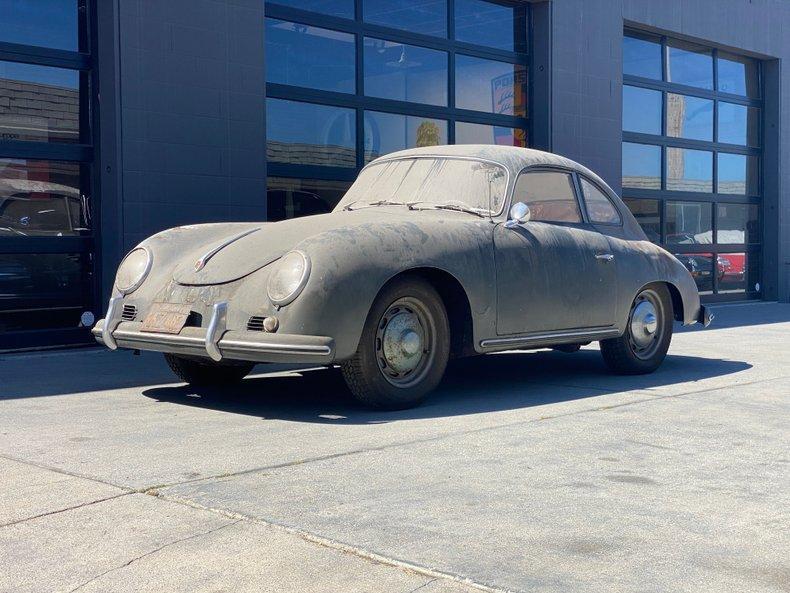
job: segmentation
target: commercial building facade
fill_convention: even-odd
[[[694,274],[704,300],[788,300],[790,260],[790,169],[781,158],[788,153],[790,75],[781,68],[790,51],[790,7],[780,0],[556,0],[537,2],[463,0],[0,0],[4,24],[0,28],[0,350],[65,345],[89,340],[87,325],[102,313],[120,257],[144,237],[175,225],[228,220],[273,220],[329,211],[370,159],[404,147],[448,143],[498,143],[547,149],[581,162],[602,175],[623,196],[650,238],[675,253]]]

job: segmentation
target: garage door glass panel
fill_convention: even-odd
[[[662,93],[659,91],[624,85],[623,90],[623,130],[632,132],[658,135],[661,134],[662,118]]]
[[[85,7],[85,0],[49,0],[45,1],[0,0],[0,14],[2,14],[2,26],[0,26],[0,41],[5,42],[73,51],[84,49],[80,45],[78,22],[82,13],[84,19]]]
[[[641,36],[626,36],[623,40],[623,74],[658,80],[662,79],[662,65],[661,46],[659,41],[649,37]]]
[[[692,276],[697,286],[699,294],[712,294],[714,286],[713,278],[714,272],[714,253],[675,253],[675,257],[683,264]]]
[[[759,207],[755,204],[744,204],[718,203],[717,208],[717,225],[716,242],[720,244],[754,244],[759,243]]]
[[[527,147],[527,142],[526,130],[518,129],[502,126],[495,126],[491,125],[466,122],[456,122],[455,131],[455,144],[492,144],[508,146]]]
[[[59,253],[25,254],[0,254],[0,334],[5,331],[65,328],[76,328],[80,326],[81,313],[92,308],[91,288],[92,284],[92,268],[89,254],[65,254]]]
[[[759,147],[760,143],[760,109],[726,102],[718,102],[718,142]]]
[[[458,54],[456,58],[456,90],[455,99],[457,108],[521,117],[527,116],[527,73],[526,66],[519,64],[513,64]]]
[[[668,201],[666,205],[665,240],[668,244],[709,244],[713,243],[712,230],[712,204],[704,202],[682,202]]]
[[[625,198],[624,201],[647,236],[650,241],[657,243],[661,243],[661,224],[659,204],[658,200],[643,199]]]
[[[81,141],[80,119],[88,114],[83,113],[83,106],[87,100],[88,86],[88,77],[75,70],[45,66],[0,61],[0,140],[14,140],[44,142],[77,143]],[[88,133],[86,116],[83,120],[83,137]]]
[[[90,235],[91,224],[89,201],[85,190],[88,186],[87,167],[71,162],[18,159],[0,159],[0,236],[52,237]]]
[[[755,292],[759,292],[760,261],[758,252],[738,252],[734,253],[720,253],[717,260],[718,289],[720,293]]]
[[[317,165],[352,168],[356,166],[355,131],[355,110],[324,105],[268,98],[267,103],[267,158],[272,161],[295,164]]]
[[[384,26],[397,28],[432,36],[447,37],[447,0],[363,0],[363,17],[366,22]]]
[[[718,192],[723,194],[756,195],[759,191],[759,162],[757,157],[738,154],[718,153]]]
[[[622,183],[624,187],[628,187],[644,189],[661,189],[661,147],[657,146],[624,142],[622,148]]]
[[[448,56],[446,52],[375,38],[364,38],[364,89],[367,96],[443,106],[447,106],[447,72]]]
[[[713,141],[713,111],[714,101],[691,96],[667,93],[667,135],[673,137],[709,141]]]
[[[718,91],[727,93],[746,96],[753,98],[760,98],[760,89],[759,70],[756,60],[723,52],[718,53]]]
[[[531,213],[530,221],[580,223],[582,219],[574,191],[572,178],[569,174],[549,171],[539,171],[520,175],[514,189],[513,202],[522,201],[529,206]]]
[[[402,149],[417,147],[442,145],[447,143],[447,122],[442,120],[382,112],[366,111],[364,115],[364,121],[365,129],[364,134],[365,162],[369,162],[379,156]]]
[[[294,85],[317,89],[350,93],[355,92],[355,42],[352,34],[270,18],[267,18],[265,35],[266,43],[266,68],[267,82]]]
[[[266,0],[267,5],[275,4],[287,6],[307,11],[316,12],[332,16],[347,18],[354,18],[354,0]]]
[[[713,189],[713,152],[669,147],[666,150],[666,165],[667,173],[666,186],[667,190],[687,192],[700,192],[711,193]]]
[[[523,19],[518,18],[517,11],[526,10],[521,7],[507,6],[482,0],[455,0],[455,36],[456,40],[508,51],[523,52],[527,51],[526,29]]]
[[[346,181],[341,181],[268,177],[267,182],[267,220],[277,221],[289,218],[319,214],[330,212],[352,184]]]
[[[668,53],[667,81],[684,85],[708,89],[713,89],[713,59],[711,50],[688,43],[675,40],[669,40],[667,49]]]

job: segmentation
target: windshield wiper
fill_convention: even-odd
[[[415,202],[410,202],[406,204],[411,210],[428,209],[440,209],[447,210],[470,213],[480,217],[486,217],[490,215],[490,211],[486,209],[476,208],[460,204],[452,203],[435,204],[428,201],[419,201]],[[428,207],[418,209],[417,204],[424,204]]]
[[[360,208],[367,207],[371,207],[389,205],[407,205],[402,202],[398,202],[389,200],[379,200],[373,202],[365,203],[360,205]],[[352,209],[351,207],[359,202],[359,200],[347,205],[342,209],[347,211]]]

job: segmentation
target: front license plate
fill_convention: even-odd
[[[187,304],[153,303],[148,314],[144,319],[142,323],[141,331],[146,332],[152,332],[172,334],[178,334],[184,326],[191,311],[191,306]]]

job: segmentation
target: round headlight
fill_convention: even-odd
[[[300,293],[306,284],[310,271],[310,259],[300,251],[292,251],[285,255],[277,264],[268,282],[267,292],[272,302],[276,305],[285,305],[293,301]]]
[[[124,258],[119,267],[116,275],[115,286],[122,294],[129,294],[138,288],[142,284],[151,268],[152,260],[150,252],[144,248],[135,248]]]

